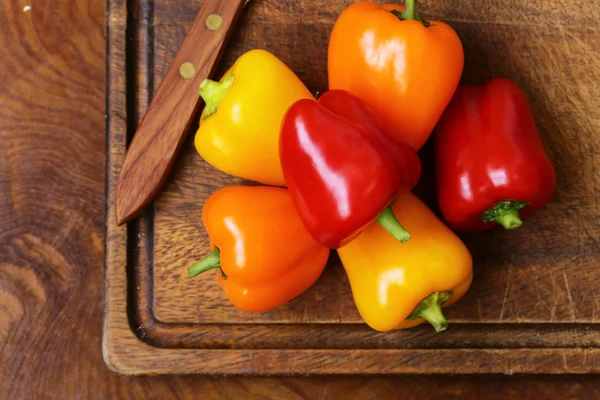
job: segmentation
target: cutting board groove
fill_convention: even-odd
[[[514,232],[495,231],[477,235],[461,235],[474,256],[475,280],[467,296],[447,311],[451,328],[440,335],[427,326],[384,333],[374,332],[361,322],[342,267],[334,253],[324,274],[313,288],[279,309],[261,314],[243,313],[230,305],[211,274],[188,280],[185,267],[208,253],[208,238],[200,219],[203,202],[220,186],[246,183],[215,170],[199,157],[191,144],[197,125],[193,127],[163,192],[145,212],[122,228],[116,225],[114,206],[116,183],[128,144],[201,4],[166,0],[108,0],[108,29],[106,275],[104,354],[109,367],[124,374],[232,374],[243,375],[457,373],[595,373],[600,371],[600,325],[597,318],[600,257],[598,242],[600,235],[600,167],[600,110],[592,87],[600,80],[600,53],[591,51],[600,44],[599,11],[587,3],[536,1],[520,4],[456,1],[423,1],[422,14],[447,21],[458,31],[466,51],[465,83],[479,83],[496,75],[514,79],[528,94],[544,142],[557,168],[558,186],[554,201]],[[347,4],[345,0],[304,2],[268,0],[253,0],[244,12],[215,75],[221,75],[241,53],[256,47],[269,49],[289,65],[315,94],[327,89],[326,64],[327,39],[334,20]],[[416,192],[436,213],[431,147],[429,142],[420,153],[425,168]]]

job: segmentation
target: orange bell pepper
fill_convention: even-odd
[[[428,320],[439,333],[447,328],[447,322],[442,311],[442,306],[448,306],[459,300],[468,290],[472,281],[472,258],[466,246],[419,198],[409,191],[398,195],[392,206],[392,210],[398,221],[410,231],[412,236],[410,240],[403,244],[393,238],[377,223],[371,224],[354,240],[347,245],[337,250],[349,279],[355,303],[362,318],[370,327],[378,331],[408,328]]]
[[[202,210],[202,220],[209,234],[213,251],[205,258],[189,267],[188,274],[191,278],[210,269],[219,269],[218,280],[232,304],[242,310],[253,312],[265,311],[278,307],[304,292],[315,283],[322,273],[328,260],[329,250],[316,242],[304,227],[295,209],[291,197],[285,188],[258,186],[230,186],[218,190],[209,197]]]
[[[464,66],[464,54],[461,42],[455,31],[448,25],[439,21],[424,21],[417,14],[417,0],[406,0],[406,6],[390,5],[381,6],[370,2],[357,2],[346,8],[336,21],[330,39],[328,53],[329,89],[345,89],[359,96],[388,123],[391,129],[388,133],[394,139],[411,145],[415,150],[419,150],[429,137],[457,88]]]

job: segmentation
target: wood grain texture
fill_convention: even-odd
[[[253,379],[183,377],[125,377],[114,374],[105,367],[101,352],[103,269],[104,115],[104,2],[95,0],[39,0],[35,2],[6,1],[0,3],[0,74],[3,84],[0,97],[0,277],[0,398],[5,399],[248,399],[338,399],[350,396],[357,399],[425,399],[432,398],[465,399],[592,399],[600,397],[600,376],[511,377],[489,376],[413,376],[390,378],[285,378]],[[577,343],[585,342],[586,334],[577,332]],[[23,6],[31,4],[33,9],[24,14]]]
[[[529,220],[523,230],[463,236],[476,259],[475,281],[469,294],[450,314],[455,321],[534,322],[595,322],[597,306],[594,285],[587,285],[589,280],[598,283],[599,276],[592,271],[600,263],[595,238],[600,235],[597,224],[598,178],[593,166],[599,162],[597,130],[588,122],[599,113],[597,103],[584,99],[594,97],[590,91],[600,74],[598,68],[588,68],[589,74],[573,75],[580,63],[589,61],[596,30],[567,26],[560,28],[525,24],[526,11],[535,17],[551,7],[548,2],[538,2],[539,11],[525,7],[514,22],[497,21],[498,15],[506,15],[512,4],[498,3],[492,7],[482,7],[480,16],[466,11],[462,18],[453,2],[431,2],[436,7],[428,12],[435,17],[451,16],[450,23],[457,29],[466,48],[467,62],[463,81],[475,84],[493,76],[507,76],[517,81],[528,94],[547,148],[558,170],[558,189],[552,204]],[[199,158],[192,146],[186,146],[172,180],[156,203],[154,233],[155,314],[158,320],[169,323],[264,321],[360,322],[343,271],[339,266],[328,269],[323,279],[304,296],[272,313],[253,315],[239,312],[224,299],[211,276],[193,280],[183,279],[186,266],[207,253],[208,238],[200,220],[202,205],[216,187],[240,182],[214,170]],[[272,50],[295,70],[314,92],[326,90],[326,46],[314,43],[325,43],[332,24],[343,3],[329,2],[319,7],[304,3],[285,8],[264,0],[251,6],[233,45],[241,41],[240,48],[232,48],[226,53],[224,63],[231,63],[236,56],[253,46],[264,46]],[[425,171],[418,190],[434,209],[430,148],[422,152]],[[169,20],[170,4],[162,8],[158,2],[154,9],[162,23],[155,33],[156,37],[172,37],[174,20]],[[160,41],[154,62],[156,79],[160,79],[163,54],[176,47],[171,38],[167,45]],[[292,25],[295,15],[307,15],[306,21],[319,21],[301,29]],[[171,302],[174,291],[190,301]],[[320,301],[328,291],[337,301]],[[277,31],[294,32],[289,35],[270,35]],[[559,86],[549,86],[547,82],[567,82]],[[210,184],[199,190],[198,185],[210,180]],[[479,22],[488,18],[494,23],[486,24]],[[586,17],[582,8],[580,18]]]
[[[243,8],[245,0],[206,0],[189,30],[161,84],[149,105],[147,113],[142,120],[129,147],[122,167],[117,185],[116,206],[117,223],[120,225],[128,221],[153,200],[168,177],[180,149],[202,103],[197,91],[203,80],[209,77],[216,68],[227,42]],[[220,25],[212,25],[208,22],[210,17],[220,18]],[[183,74],[179,70],[185,63],[188,67],[188,72]]]
[[[519,4],[504,2],[474,8],[466,2],[439,1],[423,4],[423,16],[448,21],[459,33],[466,52],[465,83],[480,83],[496,75],[514,79],[527,93],[544,142],[558,170],[558,188],[552,203],[531,217],[521,229],[509,232],[498,230],[482,234],[462,236],[475,258],[475,282],[466,297],[447,311],[452,329],[442,335],[434,335],[427,326],[383,334],[371,332],[360,322],[342,266],[335,256],[321,279],[309,291],[274,311],[257,314],[243,313],[230,305],[211,274],[195,279],[186,279],[185,267],[208,253],[208,238],[200,219],[203,202],[219,187],[244,182],[217,171],[202,160],[188,142],[163,193],[144,217],[124,229],[111,228],[108,208],[107,280],[114,289],[108,291],[105,349],[109,364],[125,373],[328,374],[367,373],[577,373],[598,372],[597,317],[600,252],[596,238],[600,236],[599,176],[595,168],[600,159],[599,108],[591,91],[600,76],[600,58],[591,50],[598,46],[598,22],[589,18],[596,12],[582,3],[571,4],[570,12],[547,1]],[[314,93],[326,91],[326,44],[332,25],[347,1],[293,3],[264,0],[248,6],[219,67],[220,74],[242,53],[256,47],[269,49],[290,66]],[[122,133],[132,126],[157,88],[186,32],[197,4],[147,0],[149,13],[136,22],[138,70],[151,75],[149,82],[139,78],[131,96],[138,100],[134,116],[109,121],[109,206],[113,173],[118,170],[127,138]],[[119,109],[129,105],[123,78],[124,50],[116,47],[110,55],[112,76],[109,106]],[[420,152],[425,170],[416,192],[436,211],[430,143]],[[118,44],[125,21],[114,16],[110,44]],[[124,4],[113,0],[112,6],[124,12]],[[129,300],[129,314],[125,314],[125,300]],[[155,21],[149,29],[145,19]],[[152,51],[146,52],[150,38]]]

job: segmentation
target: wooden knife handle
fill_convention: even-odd
[[[117,184],[116,201],[116,217],[119,225],[128,221],[153,200],[165,182],[194,119],[198,114],[201,102],[198,90],[201,82],[212,74],[221,56],[224,46],[244,7],[245,0],[204,0],[200,11],[167,73],[162,82],[133,138],[124,161]]]

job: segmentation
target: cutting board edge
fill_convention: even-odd
[[[458,374],[498,374],[531,373],[535,374],[596,373],[600,372],[600,348],[494,349],[419,349],[317,350],[303,349],[271,350],[163,349],[151,346],[140,339],[132,328],[132,320],[128,308],[128,280],[126,268],[128,253],[126,227],[117,227],[113,208],[116,179],[125,154],[128,127],[127,106],[127,78],[125,70],[127,10],[126,0],[108,0],[107,29],[107,136],[106,191],[105,313],[102,344],[104,360],[110,369],[124,375],[189,374],[266,376],[278,375],[429,374],[445,373]]]

